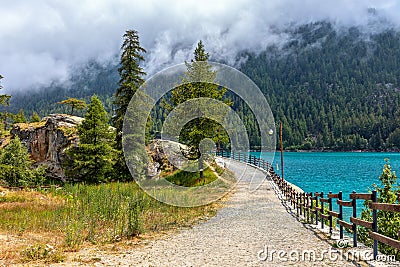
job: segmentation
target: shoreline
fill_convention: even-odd
[[[283,152],[343,152],[362,153],[400,153],[400,149],[374,150],[343,150],[323,149],[312,149],[308,150],[296,149],[284,149]],[[273,151],[266,151],[252,150],[248,151],[251,152],[261,152],[266,153],[271,152]],[[276,148],[275,153],[279,153],[280,151],[281,150],[277,149]]]

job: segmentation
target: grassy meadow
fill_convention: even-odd
[[[0,188],[0,241],[5,238],[6,242],[0,247],[0,255],[4,255],[0,260],[0,265],[18,262],[54,262],[63,261],[65,252],[77,251],[88,245],[113,243],[138,237],[140,235],[149,235],[191,225],[197,221],[206,219],[214,215],[218,206],[218,202],[210,205],[190,208],[171,206],[160,202],[152,198],[142,191],[136,183],[107,183],[109,184],[91,185],[77,184],[71,185],[67,184],[63,187],[43,190],[27,191],[8,191]]]

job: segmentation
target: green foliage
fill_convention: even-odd
[[[0,151],[0,179],[5,181],[11,186],[19,186],[40,185],[44,183],[45,177],[45,169],[41,167],[32,170],[32,161],[26,147],[24,147],[18,137],[15,137],[4,149]]]
[[[312,149],[352,150],[365,149],[380,150],[399,147],[387,141],[388,136],[400,126],[399,114],[400,98],[398,91],[400,84],[400,34],[391,30],[371,35],[368,42],[356,28],[337,32],[331,24],[320,22],[306,25],[289,30],[293,41],[282,48],[270,47],[259,55],[247,54],[248,60],[241,66],[241,70],[257,84],[266,96],[277,121],[283,121],[284,147],[300,148],[311,139]],[[254,122],[244,119],[246,127]],[[240,108],[235,103],[234,109]],[[250,141],[254,145],[254,139]]]
[[[38,244],[34,245],[31,245],[24,249],[20,252],[22,262],[28,262],[33,261],[44,260],[45,263],[56,263],[61,262],[65,260],[65,256],[62,254],[52,246],[48,244]]]
[[[345,29],[338,31],[330,23],[318,22],[288,29],[286,33],[291,41],[282,47],[269,46],[264,52],[257,54],[243,52],[240,56],[247,59],[240,67],[259,87],[265,95],[277,121],[283,121],[284,147],[296,149],[315,149],[338,150],[350,150],[369,149],[374,150],[399,149],[395,130],[400,128],[400,96],[398,92],[400,87],[400,35],[398,31],[390,30],[365,36],[356,28]],[[95,62],[89,62],[85,68],[73,73],[71,89],[58,86],[51,86],[42,91],[25,93],[15,92],[11,101],[11,106],[6,108],[15,114],[22,108],[29,117],[35,110],[42,116],[52,113],[63,112],[63,108],[55,103],[69,96],[89,100],[90,96],[97,93],[111,115],[113,102],[112,97],[119,85],[117,67],[114,63],[104,66]],[[254,116],[240,97],[227,93],[234,103],[232,107],[240,116],[248,131],[251,145],[254,148],[260,145],[258,129]],[[168,112],[159,108],[154,111],[152,131],[156,132],[161,130],[162,123]]]
[[[121,150],[122,148],[122,129],[124,117],[128,106],[131,99],[137,90],[144,82],[145,73],[140,66],[140,62],[145,60],[143,54],[147,51],[140,46],[138,32],[133,30],[129,30],[123,35],[124,41],[121,47],[122,52],[120,60],[120,66],[118,70],[120,76],[119,87],[116,91],[115,94],[116,116],[112,119],[117,130],[117,148]]]
[[[7,135],[7,131],[6,130],[5,125],[2,119],[0,117],[0,138],[2,138]]]
[[[129,180],[130,174],[125,162],[125,159],[122,150],[122,132],[124,117],[131,99],[138,89],[145,81],[143,77],[146,75],[142,68],[140,66],[141,61],[145,61],[143,54],[147,51],[140,46],[139,36],[137,31],[133,30],[127,30],[123,36],[124,41],[121,47],[122,53],[120,59],[120,67],[117,69],[120,76],[119,85],[115,93],[115,101],[114,103],[116,107],[115,114],[113,118],[113,123],[116,129],[116,139],[115,147],[118,151],[116,163],[114,168],[117,179],[124,180]]]
[[[74,109],[78,110],[82,110],[86,108],[86,103],[84,100],[80,100],[75,98],[68,98],[68,99],[58,102],[58,104],[66,105],[71,107],[70,113],[68,114],[73,115]]]
[[[396,148],[400,148],[400,128],[396,128],[393,132],[389,134],[388,141],[388,146],[394,147]]]
[[[195,172],[189,172],[180,170],[173,174],[165,178],[168,181],[172,183],[180,186],[189,187],[194,187],[202,185],[208,184],[218,179],[218,177],[212,172],[210,168],[206,168],[204,171],[204,175],[202,180],[199,179],[199,173]]]
[[[117,179],[124,181],[131,180],[133,176],[137,180],[141,180],[146,179],[148,156],[144,146],[146,141],[143,137],[143,131],[145,131],[148,120],[146,110],[151,110],[149,96],[141,90],[138,90],[135,94],[135,104],[138,108],[133,107],[128,109],[125,119],[124,126],[124,131],[125,133],[123,137],[124,151],[129,152],[124,155],[122,151],[120,151],[120,156],[114,168],[117,175]],[[128,171],[127,165],[130,167]]]
[[[151,234],[155,232],[160,232],[182,226],[190,226],[193,222],[215,214],[216,206],[211,205],[189,208],[178,207],[165,204],[154,199],[140,189],[136,183],[117,183],[113,182],[96,185],[66,184],[61,188],[47,191],[42,195],[35,192],[26,192],[22,191],[7,193],[14,195],[13,199],[17,201],[20,197],[25,205],[16,205],[11,209],[0,209],[0,230],[9,234],[19,233],[22,229],[32,232],[41,232],[54,233],[54,237],[60,236],[64,238],[65,249],[75,251],[85,242],[90,242],[94,244],[102,244],[116,241],[145,233]],[[28,260],[35,258],[44,258],[47,253],[41,244],[28,247],[23,255]],[[175,195],[172,190],[164,190],[165,195]],[[27,193],[31,193],[36,197],[33,199],[27,199]],[[190,192],[184,197],[190,197]]]
[[[40,122],[41,120],[41,119],[37,112],[34,112],[30,119],[30,121],[31,123],[36,122]]]
[[[373,185],[374,190],[376,190],[378,195],[377,201],[380,203],[400,204],[397,199],[397,194],[400,193],[400,188],[397,182],[397,177],[390,164],[388,159],[385,158],[386,162],[380,176],[381,186]],[[378,229],[379,233],[394,239],[398,239],[398,233],[400,229],[400,213],[385,211],[377,211]],[[378,249],[383,253],[389,255],[395,255],[397,260],[400,260],[400,252],[385,244],[379,243]],[[359,236],[359,240],[368,246],[372,246],[373,241],[369,236],[367,229],[360,227],[358,228]],[[370,201],[364,201],[364,208],[361,214],[361,219],[368,221],[372,221],[372,211],[369,206]]]
[[[227,90],[226,88],[221,88],[215,81],[217,73],[207,61],[209,57],[209,53],[206,53],[202,41],[200,41],[197,46],[194,52],[194,59],[191,63],[185,62],[187,70],[182,80],[182,84],[173,90],[172,91],[170,100],[171,104],[170,109],[183,103],[188,100],[202,97],[207,98],[212,98],[218,100],[222,100]],[[206,138],[210,138],[217,142],[219,137],[218,132],[220,125],[217,121],[204,117],[202,109],[213,109],[213,107],[200,107],[200,102],[196,102],[196,106],[189,110],[185,109],[183,112],[187,113],[198,114],[196,118],[188,122],[181,131],[179,137],[179,141],[186,144],[190,147],[195,159],[200,157],[200,141]],[[202,169],[202,161],[200,158],[199,162],[199,168]],[[221,122],[223,116],[221,113]],[[200,171],[200,176],[203,174]],[[230,102],[224,101],[228,104]]]
[[[108,124],[108,119],[107,114],[99,98],[95,94],[91,100],[90,104],[86,113],[82,124],[78,126],[79,144],[68,149],[67,154],[69,157],[63,164],[65,168],[65,172],[68,177],[91,183],[96,183],[108,181],[112,172],[112,168],[114,161],[115,151],[112,147],[112,141],[114,138],[114,132]]]
[[[16,123],[26,123],[27,121],[26,116],[25,118],[24,110],[21,109],[18,114],[14,115],[13,118],[13,122]]]

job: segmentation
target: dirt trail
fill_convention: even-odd
[[[97,258],[98,262],[93,262],[88,266],[357,266],[349,262],[341,259],[337,251],[319,235],[308,229],[288,212],[276,195],[270,181],[266,180],[260,188],[254,192],[250,192],[248,188],[250,179],[254,175],[266,177],[264,173],[251,167],[250,166],[225,205],[213,218],[190,229],[185,229],[175,234],[156,240],[150,241],[147,245],[129,250],[112,253],[101,251],[90,257]],[[233,163],[228,166],[234,172],[240,175],[245,165],[241,163]],[[71,266],[71,263],[65,263],[52,266]],[[82,266],[82,262],[75,265]]]

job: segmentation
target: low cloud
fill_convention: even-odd
[[[149,1],[126,0],[75,0],[65,1],[43,0],[30,1],[18,0],[11,1],[0,0],[2,26],[0,32],[0,72],[5,78],[2,83],[9,91],[30,89],[48,85],[52,82],[64,82],[68,80],[72,68],[84,64],[89,60],[104,62],[114,59],[119,52],[123,33],[128,29],[135,29],[139,31],[142,46],[147,50],[145,69],[150,74],[170,65],[180,63],[191,58],[192,51],[198,40],[202,39],[213,58],[233,64],[238,60],[237,53],[244,50],[256,52],[264,50],[270,44],[283,44],[288,38],[283,29],[306,23],[324,20],[332,22],[338,29],[342,27],[357,26],[365,32],[375,32],[387,27],[400,28],[400,2],[393,0],[370,1],[366,0],[331,0],[322,2],[317,0],[274,0],[268,1],[260,0],[214,1],[177,0]]]

